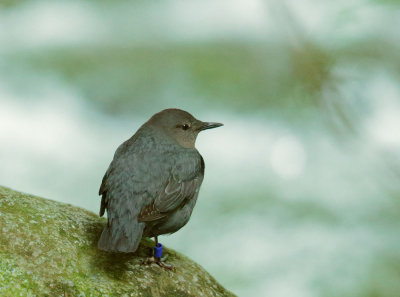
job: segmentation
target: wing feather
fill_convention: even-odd
[[[163,190],[152,203],[142,209],[138,217],[139,221],[145,222],[157,220],[166,216],[170,212],[178,208],[188,200],[192,199],[198,193],[203,179],[204,171],[204,161],[200,155],[201,161],[200,163],[195,163],[196,167],[196,170],[192,170],[191,175],[191,179],[185,180],[180,179],[179,176],[171,174]]]

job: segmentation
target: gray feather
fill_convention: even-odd
[[[102,197],[100,212],[101,217],[107,209],[108,223],[101,235],[98,245],[99,249],[108,251],[133,252],[137,249],[142,236],[151,236],[174,232],[178,230],[187,223],[197,198],[198,193],[204,174],[204,162],[196,149],[186,149],[177,145],[173,145],[169,142],[163,143],[163,139],[154,136],[154,130],[151,134],[144,124],[134,136],[122,144],[118,149],[103,179],[99,192]]]

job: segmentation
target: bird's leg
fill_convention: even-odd
[[[166,261],[167,257],[162,258],[163,251],[163,247],[162,244],[158,243],[158,238],[159,237],[155,236],[155,240],[154,255],[155,260],[157,265],[164,268],[172,270],[173,266],[165,263],[165,259]]]
[[[158,236],[156,236],[154,237],[155,243],[154,255],[156,252],[156,247],[158,247],[159,249]],[[168,257],[168,255],[167,253],[164,257],[160,258],[159,259],[163,262],[165,262]],[[161,250],[161,257],[162,255],[162,248]],[[157,258],[156,256],[155,254],[155,258]]]
[[[155,242],[154,251],[154,256],[151,257],[146,259],[143,263],[144,264],[150,264],[155,263],[161,267],[171,270],[174,268],[173,266],[165,263],[166,258],[167,260],[167,255],[163,258],[162,259],[163,249],[163,245],[158,242],[158,238],[156,235],[154,238]]]

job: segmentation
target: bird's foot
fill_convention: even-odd
[[[146,259],[142,262],[142,265],[150,265],[154,263],[163,268],[170,270],[174,270],[174,266],[169,264],[166,264],[165,262],[168,257],[168,255],[166,255],[166,256],[162,258],[158,258],[153,256]]]

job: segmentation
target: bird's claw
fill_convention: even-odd
[[[150,265],[154,263],[163,268],[170,270],[175,270],[175,267],[169,264],[166,264],[165,261],[168,257],[168,255],[164,256],[166,257],[161,258],[157,258],[153,256],[145,259],[146,260],[142,261],[142,265]]]
[[[156,260],[156,264],[163,268],[167,269],[168,270],[173,270],[176,268],[173,265],[167,264],[163,261],[160,258],[157,262]]]

